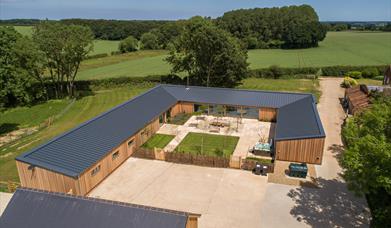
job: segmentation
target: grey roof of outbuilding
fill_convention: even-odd
[[[61,135],[33,150],[17,157],[16,160],[24,162],[73,177],[77,177],[101,159],[108,153],[140,130],[155,118],[179,101],[201,103],[278,108],[276,132],[275,140],[320,137],[325,137],[312,94],[275,92],[229,89],[224,88],[188,87],[176,85],[159,85],[143,94],[132,99],[91,120],[84,123],[72,130]]]
[[[282,107],[278,110],[275,131],[275,136],[274,140],[295,139],[306,138],[310,138],[325,137],[325,135],[318,113],[316,106],[315,99],[313,96],[308,96],[304,98],[289,104]]]
[[[75,196],[30,189],[17,189],[0,218],[0,227],[15,228],[50,228],[54,227],[59,228],[105,228],[109,227],[114,228],[137,228],[141,227],[150,228],[170,227],[175,228],[185,228],[189,213],[149,207],[85,197],[79,197]]]

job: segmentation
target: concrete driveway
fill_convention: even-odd
[[[267,182],[267,177],[257,176],[248,171],[229,169],[200,167],[196,166],[176,164],[154,160],[149,160],[130,158],[112,174],[92,191],[89,196],[138,204],[184,211],[202,214],[199,220],[199,227],[260,227],[261,221],[261,210],[263,206],[263,200]]]
[[[261,227],[369,227],[370,216],[366,201],[362,198],[355,197],[353,193],[348,190],[346,184],[340,176],[342,170],[338,162],[338,158],[342,152],[341,131],[341,124],[343,123],[344,113],[338,100],[343,97],[344,91],[340,86],[342,78],[321,78],[320,83],[322,94],[318,107],[320,115],[326,134],[326,142],[322,166],[316,166],[319,188],[311,188],[296,186],[291,186],[268,183],[261,212]]]

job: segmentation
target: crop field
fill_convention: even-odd
[[[344,32],[328,32],[325,40],[321,42],[317,48],[288,50],[276,49],[260,49],[248,51],[248,60],[251,69],[264,68],[274,65],[282,67],[316,67],[338,65],[383,65],[391,63],[391,32],[372,32],[346,31]],[[151,75],[157,75],[168,74],[170,71],[170,65],[164,59],[168,53],[167,51],[152,51],[155,55],[150,55],[151,51],[138,51],[138,54],[126,54],[121,57],[114,57],[117,61],[112,61],[113,57],[111,56],[94,60],[94,64],[87,67],[82,67],[77,77],[77,80],[110,78],[117,77],[139,77]],[[119,41],[94,40],[94,50],[90,55],[105,53],[110,53],[117,50]],[[25,35],[31,35],[31,26],[14,26],[18,31]]]
[[[266,49],[250,50],[248,53],[248,60],[251,69],[264,68],[274,65],[282,67],[309,67],[313,66],[318,67],[322,66],[343,65],[379,65],[391,63],[391,33],[375,32],[329,32],[325,40],[316,48],[290,50],[272,49],[264,50]],[[121,62],[117,62],[112,65],[105,64],[106,60],[103,58],[97,60],[94,69],[90,68],[87,70],[81,70],[77,79],[96,79],[118,77],[124,76],[133,77],[167,74],[170,72],[170,65],[164,61],[168,51],[161,51],[161,56],[145,57],[141,53],[136,60],[133,56],[131,59],[122,58]],[[102,65],[97,62],[101,61]]]
[[[282,67],[304,67],[321,66],[344,65],[379,65],[391,63],[391,32],[328,32],[325,40],[319,44],[319,47],[307,49],[285,50],[278,49],[260,50],[252,50],[248,52],[250,67],[254,69],[267,67],[271,65],[278,65]]]
[[[22,34],[22,35],[27,36],[31,36],[32,34],[32,26],[14,26],[15,30]]]

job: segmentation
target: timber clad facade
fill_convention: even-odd
[[[289,161],[296,162],[302,162],[314,164],[321,164],[323,155],[324,148],[325,138],[311,138],[309,139],[286,140],[280,141],[275,141],[275,147],[276,159],[279,160]]]
[[[21,183],[22,186],[39,189],[56,192],[69,193],[79,195],[85,195],[88,193],[118,167],[128,158],[132,155],[134,151],[147,141],[160,127],[158,119],[157,118],[137,133],[136,135],[132,136],[119,146],[114,149],[103,158],[82,174],[77,179],[60,174],[49,170],[36,167],[30,167],[30,165],[24,162],[16,161],[18,171]],[[116,157],[112,155],[117,154]]]
[[[277,160],[318,164],[322,163],[325,136],[315,103],[315,98],[310,94],[268,92],[213,88],[175,86],[170,85],[160,85],[145,93],[93,119],[41,146],[16,158],[17,167],[22,186],[57,192],[69,193],[79,195],[86,195],[96,186],[116,169],[153,135],[157,132],[162,123],[166,122],[168,117],[173,117],[181,113],[192,113],[199,110],[201,106],[207,107],[207,112],[212,115],[219,113],[222,106],[224,115],[258,119],[262,121],[276,122],[274,141],[274,153]]]

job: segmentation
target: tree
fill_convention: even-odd
[[[153,33],[149,32],[148,33],[144,33],[141,37],[141,48],[144,49],[150,49],[154,50],[159,49],[158,38],[158,36]]]
[[[45,56],[46,61],[46,65],[52,81],[55,86],[56,97],[58,97],[65,93],[63,86],[64,82],[66,86],[66,94],[71,97],[74,96],[74,82],[82,60],[85,59],[89,52],[93,51],[93,34],[89,28],[77,25],[66,25],[55,22],[42,22],[33,29],[33,39]]]
[[[122,53],[124,53],[136,51],[138,50],[138,40],[132,36],[130,36],[120,42],[119,45],[119,51]]]
[[[40,98],[44,93],[44,89],[35,87],[36,80],[32,76],[32,72],[36,76],[40,77],[42,73],[41,62],[38,51],[28,38],[20,35],[13,27],[1,26],[0,29],[0,106],[10,106],[30,104]]]
[[[211,21],[200,17],[194,17],[187,22],[183,32],[174,43],[174,47],[166,59],[172,66],[172,73],[187,72],[188,76],[194,84],[199,85],[213,86],[232,87],[236,86],[247,74],[247,54],[237,39],[232,37],[229,33],[213,25]]]
[[[346,145],[346,149],[342,158],[342,165],[345,169],[344,176],[349,188],[358,194],[367,196],[368,202],[371,208],[374,224],[383,227],[389,227],[391,224],[391,204],[389,204],[391,197],[391,134],[390,130],[391,118],[391,98],[379,96],[370,109],[355,117],[349,120],[343,130],[342,134]]]

